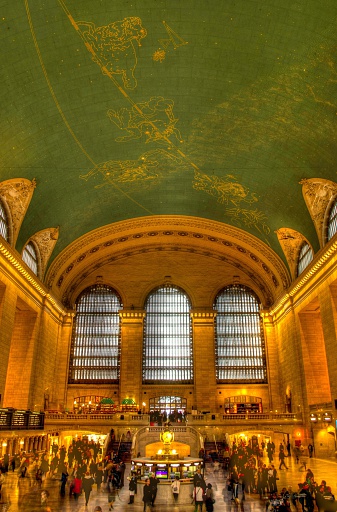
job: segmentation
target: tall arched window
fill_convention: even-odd
[[[143,361],[143,383],[165,383],[172,382],[180,384],[193,382],[193,369],[192,336],[190,312],[191,306],[190,301],[186,293],[177,287],[171,285],[161,287],[150,294],[145,304],[146,315],[144,326]]]
[[[4,206],[0,198],[0,234],[8,243],[9,241],[9,223],[7,214]]]
[[[221,383],[246,382],[267,382],[265,348],[262,320],[260,315],[258,298],[250,289],[242,285],[233,285],[225,288],[215,298],[214,308],[217,312],[215,336],[216,358],[216,373],[217,381]]]
[[[297,276],[299,276],[305,269],[310,263],[313,259],[313,253],[312,249],[308,243],[304,242],[301,247],[299,253],[297,265]]]
[[[337,231],[337,199],[336,199],[332,206],[331,210],[330,210],[328,219],[327,224],[327,241],[331,240],[331,239]]]
[[[70,359],[69,383],[117,383],[119,378],[120,358],[120,325],[119,312],[122,308],[120,296],[110,287],[102,284],[96,284],[84,290],[76,301],[76,314],[74,321]]]
[[[23,250],[22,254],[22,258],[23,260],[32,271],[35,275],[38,275],[39,267],[39,261],[38,250],[35,245],[32,241],[31,241],[26,244],[26,245]]]

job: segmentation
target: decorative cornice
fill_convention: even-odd
[[[209,319],[213,320],[215,319],[217,315],[217,311],[213,310],[203,309],[204,310],[195,309],[190,311],[190,317],[193,319]]]
[[[17,179],[12,179],[4,181],[0,183],[0,196],[3,198],[10,213],[11,229],[12,234],[11,245],[15,247],[20,228],[26,213],[35,189],[36,187],[36,183],[35,179],[31,181],[24,178],[19,178]]]
[[[337,252],[337,240],[335,240],[327,249],[317,260],[312,262],[307,271],[303,273],[294,284],[292,288],[280,299],[274,308],[269,311],[269,315],[274,316],[280,312],[288,300],[292,300],[295,295],[311,280],[322,268],[331,257],[332,256],[336,256]]]
[[[323,233],[324,221],[329,203],[337,196],[337,184],[327,179],[315,178],[303,179],[299,182],[302,186],[302,193],[306,204],[315,227],[321,248],[323,247],[325,242]]]
[[[206,240],[229,248],[233,246],[240,254],[245,254],[256,262],[261,262],[262,269],[267,273],[274,282],[274,286],[278,288],[280,279],[282,288],[286,288],[289,284],[289,277],[286,269],[281,259],[268,246],[252,235],[243,230],[219,222],[211,221],[200,218],[184,216],[152,216],[123,221],[100,228],[81,237],[65,249],[53,262],[47,274],[46,279],[47,286],[51,288],[62,279],[79,263],[91,254],[96,253],[107,247],[115,246],[130,241],[147,238],[152,239],[163,237],[167,238],[175,236]],[[270,271],[270,267],[274,268],[278,278]],[[260,255],[254,254],[253,249]]]
[[[45,290],[43,288],[25,267],[11,252],[4,244],[0,242],[0,252],[10,264],[10,266],[14,267],[17,271],[24,279],[28,283],[37,291],[39,295],[49,302],[57,311],[63,315],[66,314],[65,309],[61,308],[51,295]]]
[[[189,252],[220,260],[234,266],[254,282],[261,292],[265,306],[271,305],[275,300],[290,283],[289,275],[283,262],[270,248],[254,237],[239,229],[219,223],[196,218],[171,216],[136,219],[133,222],[125,221],[100,229],[81,238],[82,244],[75,242],[53,262],[46,276],[46,285],[70,308],[73,296],[86,278],[104,266],[123,258],[154,251],[164,251]],[[98,240],[98,235],[104,235],[102,238]],[[66,256],[73,258],[66,260]]]
[[[91,273],[95,273],[103,267],[121,259],[145,253],[158,252],[191,253],[219,260],[230,265],[243,272],[248,278],[252,280],[263,297],[263,301],[266,307],[274,302],[275,298],[275,292],[267,281],[263,279],[264,274],[260,275],[259,267],[253,268],[253,264],[249,259],[244,263],[228,253],[224,253],[217,250],[210,251],[200,248],[193,248],[178,243],[174,244],[168,244],[155,246],[151,247],[143,245],[127,250],[120,250],[112,255],[107,255],[99,260],[92,261],[91,266],[87,263],[86,267],[75,275],[73,279],[64,288],[65,290],[62,296],[62,302],[70,309],[73,302],[72,295],[76,293],[82,283]],[[263,269],[267,272],[268,266]]]
[[[143,311],[129,309],[125,310],[126,309],[119,311],[119,315],[122,320],[129,319],[144,319],[146,315],[146,312],[142,310]]]

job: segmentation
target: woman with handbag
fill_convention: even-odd
[[[202,512],[203,505],[204,499],[204,492],[202,487],[200,486],[200,482],[196,482],[196,485],[194,489],[194,490],[195,512],[196,512],[199,510]]]

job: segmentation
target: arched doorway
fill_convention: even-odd
[[[149,408],[151,421],[160,424],[165,421],[176,422],[180,422],[184,420],[186,412],[187,403],[187,399],[177,396],[162,396],[158,397],[150,398],[149,403]]]

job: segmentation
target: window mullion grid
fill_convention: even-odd
[[[264,345],[262,325],[258,310],[258,305],[254,296],[243,287],[232,287],[224,290],[217,298],[214,307],[218,311],[216,323],[216,331],[217,379],[221,381],[229,382],[236,381],[265,381],[266,374],[265,369]]]

